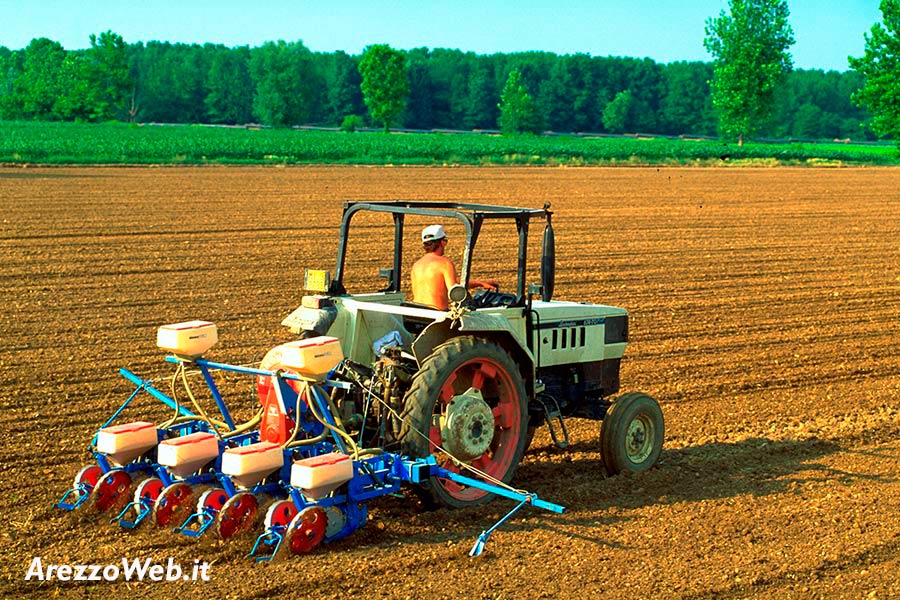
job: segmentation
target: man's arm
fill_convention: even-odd
[[[495,280],[490,279],[480,280],[474,279],[470,279],[468,286],[470,288],[475,288],[477,287],[489,289],[495,291],[499,289],[499,283]]]

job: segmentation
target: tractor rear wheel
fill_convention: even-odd
[[[434,349],[414,378],[405,398],[399,437],[403,454],[415,457],[435,456],[439,465],[448,470],[486,481],[494,479],[507,483],[511,480],[524,452],[528,425],[526,392],[518,367],[508,352],[495,343],[479,338],[466,336],[454,338]],[[459,508],[486,502],[491,499],[491,493],[445,479],[433,478],[423,486],[433,499],[443,505]],[[458,460],[478,471],[459,466]]]
[[[661,453],[664,436],[664,422],[662,412],[656,400],[644,393],[632,392],[623,395],[613,402],[601,424],[601,454],[607,472],[612,476],[624,471],[635,473],[649,470],[657,461]]]

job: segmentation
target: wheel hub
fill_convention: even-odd
[[[493,439],[495,426],[493,411],[484,399],[480,390],[473,387],[461,394],[453,397],[447,405],[446,413],[441,420],[441,437],[444,449],[460,461],[468,461],[482,456],[489,449]]]
[[[635,463],[641,463],[651,454],[653,447],[653,424],[649,419],[641,415],[633,420],[628,427],[626,442],[626,452],[630,460]]]

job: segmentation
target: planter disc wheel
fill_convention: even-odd
[[[228,495],[223,488],[214,488],[205,491],[201,494],[197,502],[197,512],[210,512],[214,514],[221,510],[228,499]]]
[[[79,470],[74,479],[74,487],[76,488],[80,485],[84,485],[86,491],[90,492],[97,484],[99,480],[103,475],[103,471],[98,464],[84,466],[81,470]]]
[[[264,527],[268,529],[275,526],[287,528],[287,527],[296,515],[298,511],[292,500],[280,500],[276,501],[269,506],[264,519]]]
[[[664,422],[662,412],[657,402],[651,397],[642,393],[634,392],[623,395],[613,402],[601,424],[601,452],[605,468],[611,476],[625,471],[632,472],[646,471],[656,464],[661,453],[664,437]]]
[[[161,527],[176,525],[183,523],[193,503],[194,491],[191,486],[183,482],[176,482],[164,488],[155,502],[152,514],[154,522]]]
[[[296,515],[289,524],[285,540],[292,553],[297,554],[309,553],[324,539],[327,525],[327,518],[324,510],[319,507],[307,507]]]
[[[460,472],[469,477],[480,478],[476,473],[455,464],[447,453],[448,447],[486,449],[478,456],[456,456],[463,462],[497,480],[509,483],[524,452],[527,429],[527,398],[519,369],[510,355],[500,346],[492,342],[472,337],[458,337],[438,346],[424,362],[415,377],[407,394],[400,434],[404,453],[418,458],[434,454],[439,465],[450,471]],[[486,502],[493,496],[482,490],[433,477],[425,486],[437,502],[448,506],[459,507]],[[446,426],[451,417],[463,424],[462,430]],[[483,417],[486,408],[493,422],[485,422]]]
[[[257,498],[251,492],[239,492],[227,500],[216,516],[215,527],[220,538],[226,540],[240,535],[249,531],[255,524],[259,506]]]
[[[143,510],[142,505],[149,504],[152,508],[165,486],[160,478],[155,477],[151,477],[144,480],[136,487],[134,495],[134,503],[138,506],[138,510]]]
[[[129,492],[132,484],[132,477],[124,471],[116,469],[108,472],[99,479],[93,490],[94,507],[100,513],[111,511],[117,513],[122,510],[131,496]]]

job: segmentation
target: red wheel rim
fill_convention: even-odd
[[[145,480],[140,483],[135,490],[134,501],[137,503],[144,501],[154,504],[164,488],[163,482],[159,478],[153,477]]]
[[[227,540],[250,530],[255,523],[255,519],[259,506],[258,501],[252,493],[246,492],[240,492],[226,501],[216,518],[216,529],[220,537]]]
[[[287,542],[293,554],[303,554],[311,552],[324,538],[327,524],[327,518],[324,510],[318,507],[308,507],[296,515],[291,522],[287,534]]]
[[[296,515],[298,511],[292,500],[279,500],[270,506],[266,514],[264,524],[267,529],[276,526],[287,527]]]
[[[99,465],[86,465],[76,475],[74,481],[75,487],[82,483],[90,490],[96,487],[98,481],[103,475],[103,471]]]
[[[128,500],[130,487],[132,482],[131,476],[123,470],[114,470],[108,472],[100,478],[93,490],[94,498],[94,506],[98,512],[117,511],[122,509]]]
[[[216,489],[207,490],[199,497],[197,504],[197,512],[203,512],[206,508],[216,512],[220,511],[227,501],[228,500],[228,496],[225,490],[216,488]]]
[[[434,414],[442,414],[453,397],[463,393],[471,387],[480,390],[485,400],[491,406],[494,417],[494,434],[489,448],[483,455],[467,463],[499,481],[515,466],[516,451],[525,426],[522,416],[520,403],[512,377],[502,365],[490,358],[475,358],[458,366],[445,381],[440,390]],[[448,494],[461,501],[472,501],[488,493],[481,490],[461,485],[448,480],[438,479],[440,484]],[[434,445],[442,445],[440,425],[433,423],[429,431],[432,453],[436,454],[442,467],[454,472],[460,472],[460,468],[444,455],[444,461]]]
[[[179,524],[183,521],[194,496],[194,492],[190,485],[182,482],[176,482],[163,489],[155,503],[153,513],[154,521],[160,526],[169,526],[177,521]]]

